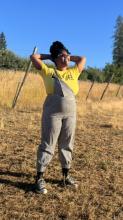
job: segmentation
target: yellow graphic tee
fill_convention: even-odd
[[[79,89],[78,80],[78,76],[79,78],[80,73],[78,69],[77,65],[76,65],[72,67],[67,68],[66,70],[62,71],[49,67],[44,63],[42,61],[41,75],[43,79],[47,94],[53,94],[54,92],[54,78],[51,77],[54,75],[56,75],[57,72],[57,77],[63,81],[64,82],[65,82],[68,87],[72,90],[75,95],[78,93]]]

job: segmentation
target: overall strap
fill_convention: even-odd
[[[53,77],[55,80],[55,93],[60,92],[61,95],[65,97],[71,97],[69,98],[75,97],[75,96],[73,92],[69,86],[61,79],[58,77],[56,69],[55,68],[55,73]]]

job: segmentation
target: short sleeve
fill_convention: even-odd
[[[42,61],[41,69],[41,73],[42,75],[51,76],[52,77],[54,73],[54,68],[49,67],[43,62]]]

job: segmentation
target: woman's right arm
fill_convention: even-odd
[[[30,56],[30,58],[32,62],[36,69],[41,70],[42,66],[42,60],[47,60],[47,59],[51,60],[51,55],[49,54],[34,54]]]

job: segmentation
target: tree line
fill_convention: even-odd
[[[116,23],[114,29],[113,42],[112,59],[112,63],[107,63],[103,69],[88,67],[84,70],[84,74],[81,74],[80,76],[80,80],[87,80],[101,82],[108,82],[110,79],[113,73],[114,73],[114,76],[111,82],[123,84],[123,18],[122,16],[118,16],[116,20]],[[23,58],[18,56],[14,53],[11,51],[7,49],[7,44],[5,35],[2,31],[2,33],[0,33],[0,69],[5,69],[24,70],[22,71],[26,70],[29,60],[30,59]],[[32,71],[37,71],[33,68],[32,66]]]

